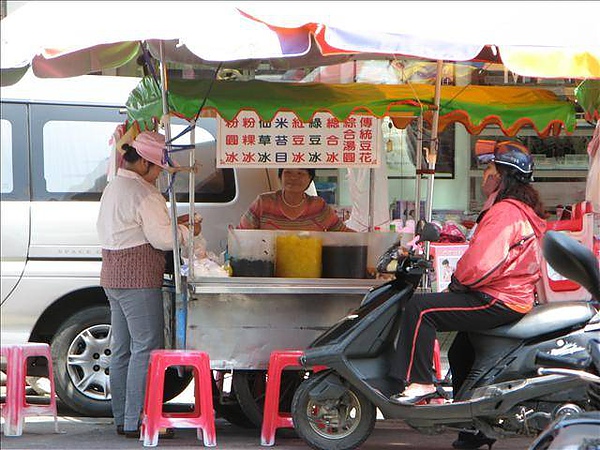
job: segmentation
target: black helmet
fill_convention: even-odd
[[[533,159],[528,150],[525,146],[519,143],[511,141],[505,141],[497,143],[492,161],[497,164],[513,169],[513,170],[508,171],[520,181],[525,183],[533,181],[533,170],[534,164]]]

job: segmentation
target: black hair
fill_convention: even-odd
[[[537,190],[531,186],[528,182],[524,182],[519,175],[518,170],[508,166],[496,164],[496,168],[501,176],[502,181],[495,202],[498,202],[504,199],[514,199],[523,202],[532,208],[539,217],[546,219],[544,207]]]
[[[316,173],[315,169],[309,168],[298,168],[295,170],[303,170],[307,171],[310,177],[311,181],[313,180],[316,174]],[[278,171],[278,176],[281,180],[282,173],[284,169],[283,168],[279,168]]]
[[[126,143],[121,147],[124,152],[123,157],[124,160],[130,163],[134,163],[140,159],[142,157],[138,154],[136,149],[132,146]]]

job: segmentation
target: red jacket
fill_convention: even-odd
[[[471,289],[483,292],[501,301],[513,310],[524,313],[528,312],[534,305],[535,285],[541,276],[540,267],[541,259],[540,240],[545,230],[546,224],[527,204],[511,199],[507,199],[494,204],[487,212],[477,227],[467,250],[458,262],[454,276],[463,285]]]

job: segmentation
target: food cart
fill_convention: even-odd
[[[214,4],[208,8],[200,2],[188,2],[184,8],[141,8],[133,2],[119,2],[115,10],[104,5],[72,2],[61,6],[51,5],[44,11],[23,7],[23,13],[3,20],[3,61],[11,45],[19,49],[26,27],[38,30],[31,42],[25,42],[25,55],[18,51],[14,62],[30,64],[40,76],[73,76],[106,68],[116,68],[138,57],[140,42],[161,62],[204,63],[208,61],[237,61],[239,66],[252,67],[259,61],[272,58],[283,67],[297,67],[344,61],[358,54],[375,54],[393,59],[403,54],[438,61],[466,61],[484,57],[487,52],[493,62],[500,58],[510,70],[523,75],[549,77],[598,77],[597,54],[588,52],[594,31],[593,14],[582,15],[579,21],[565,21],[555,14],[541,22],[534,32],[529,18],[539,10],[517,14],[506,8],[496,11],[497,21],[507,26],[489,27],[485,20],[471,20],[464,36],[456,37],[456,25],[475,7],[440,9],[440,4],[427,20],[428,26],[422,26],[416,18],[421,17],[420,5],[411,6],[402,2],[386,4],[385,12],[360,5],[343,5],[343,15],[338,4],[311,6],[309,2],[286,16],[285,5],[268,6],[272,14],[253,13],[251,4],[244,6],[259,21],[254,21],[236,11],[231,16],[219,14]],[[176,276],[176,299],[192,306],[176,309],[178,343],[191,344],[192,337],[187,335],[196,315],[187,313],[204,294],[200,291],[214,282],[221,285],[223,280],[190,281],[183,290]],[[178,94],[175,79],[167,86],[166,76],[161,82],[163,93],[154,99],[152,117],[159,118],[170,109],[166,107],[167,91],[171,100]],[[110,28],[116,17],[135,18],[135,31],[129,26]],[[86,42],[74,47],[61,34],[69,29],[69,36],[88,36]],[[250,286],[232,278],[226,282],[232,287],[239,283],[239,292],[259,287],[256,283]],[[444,115],[443,111],[426,111],[419,105],[414,105],[419,114]],[[13,38],[4,46],[4,31]],[[360,281],[365,291],[373,281]],[[527,30],[526,35],[513,36],[517,30]],[[273,289],[291,290],[290,286],[281,285]],[[277,96],[270,91],[265,98],[273,99]],[[479,117],[473,123],[480,126],[484,121]],[[217,105],[219,112],[225,111],[225,105]],[[193,118],[197,110],[197,105],[189,117]],[[536,125],[538,132],[546,127]],[[202,18],[202,26],[198,26],[198,18]],[[436,116],[431,122],[437,127]],[[220,358],[218,352],[210,357]],[[488,11],[480,11],[483,18]],[[231,293],[217,293],[225,297]],[[222,339],[220,331],[216,339]],[[410,27],[419,24],[416,30]]]
[[[277,349],[302,349],[326,329],[359,305],[367,290],[383,282],[375,277],[372,269],[379,254],[396,240],[408,242],[413,236],[371,231],[367,233],[304,233],[322,241],[322,250],[331,245],[339,235],[346,235],[345,245],[366,247],[364,267],[360,274],[331,278],[315,276],[292,277],[247,273],[240,277],[237,267],[233,267],[233,277],[195,277],[193,272],[183,280],[183,299],[170,301],[175,312],[171,317],[175,347],[204,350],[210,355],[212,368],[219,373],[231,372],[236,397],[244,413],[255,423],[260,423],[260,399],[264,391],[264,376],[271,351]],[[255,121],[272,122],[292,114],[304,124],[310,124],[323,113],[341,122],[353,117],[371,117],[377,120],[388,114],[400,127],[420,116],[431,121],[435,91],[432,85],[337,85],[284,83],[171,80],[169,95],[169,114],[192,121],[199,117],[199,105],[204,105],[200,115],[218,117],[224,130],[230,130],[247,118],[248,110]],[[549,91],[527,88],[470,86],[466,87],[445,86],[441,94],[440,128],[457,121],[474,134],[494,122],[509,136],[525,125],[531,126],[542,136],[574,128],[574,109],[572,104],[558,99]],[[146,78],[132,93],[127,103],[129,119],[144,126],[153,127],[164,117],[160,101],[162,93],[152,78]],[[233,260],[245,251],[252,253],[247,259],[259,259],[276,252],[273,244],[256,245],[284,232],[245,230],[228,230],[229,255]],[[229,167],[283,166],[310,167],[344,167],[343,157],[331,163],[301,161],[288,163],[267,158],[262,162],[243,163],[243,155],[236,159],[231,146],[228,151],[218,151],[217,160]],[[374,138],[374,151],[371,155],[376,161],[381,143]],[[324,255],[319,270],[325,271],[329,266]],[[298,378],[289,377],[287,387],[292,389]],[[347,266],[360,265],[360,261],[345,259]],[[489,103],[480,102],[482,97],[495,100]],[[195,211],[192,203],[190,213]]]

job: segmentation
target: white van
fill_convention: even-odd
[[[1,88],[1,336],[3,344],[31,341],[50,343],[52,347],[57,394],[67,406],[85,415],[110,415],[108,368],[110,318],[108,303],[99,283],[101,254],[95,227],[101,193],[105,187],[110,151],[109,140],[117,124],[125,122],[124,104],[139,79],[123,77],[91,76],[63,79],[38,79],[29,74],[14,86]],[[273,172],[261,169],[223,170],[215,168],[214,137],[216,133],[216,120],[204,118],[196,134],[199,144],[196,156],[202,165],[195,191],[196,210],[204,217],[203,234],[212,250],[219,252],[226,246],[227,224],[237,224],[242,213],[259,193],[274,189],[277,179]],[[187,212],[187,178],[179,173],[175,182],[179,212]],[[36,362],[32,361],[28,373],[36,375]],[[180,123],[174,127],[174,134],[184,126]],[[181,386],[173,386],[173,394],[177,394]]]

